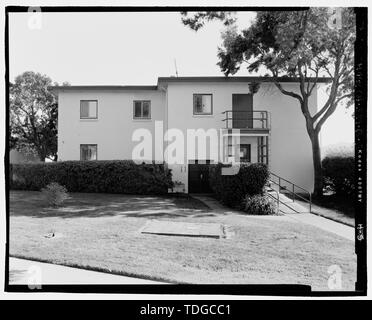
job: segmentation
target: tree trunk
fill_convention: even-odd
[[[319,133],[314,130],[313,131],[310,135],[310,141],[311,139],[313,157],[314,177],[314,189],[313,194],[315,197],[322,196],[323,194],[323,177],[322,168],[321,155],[319,141]]]

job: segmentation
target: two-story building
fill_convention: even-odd
[[[305,120],[297,100],[282,94],[274,84],[272,78],[262,77],[159,77],[157,85],[151,86],[66,86],[52,87],[58,94],[58,160],[119,160],[128,159],[143,161],[164,161],[172,170],[173,180],[185,184],[185,192],[206,192],[208,188],[204,171],[198,171],[198,164],[232,161],[235,137],[239,137],[239,148],[236,161],[267,163],[271,171],[311,191],[313,186],[313,171],[311,143],[306,131]],[[190,150],[190,132],[195,133],[198,128],[200,132],[218,136],[217,140],[211,139],[207,140],[208,149],[205,153],[198,144],[196,149]],[[322,86],[328,79],[318,79],[319,85],[310,98],[310,110],[312,114],[316,112],[324,97]],[[280,82],[285,89],[298,92],[299,87],[298,81],[281,77]],[[151,146],[136,159],[135,152],[146,137],[151,140]],[[175,157],[175,144],[184,151],[178,149]],[[252,92],[252,84],[255,84],[256,90]],[[141,132],[149,133],[141,138]]]

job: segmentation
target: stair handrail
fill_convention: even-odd
[[[279,186],[279,193],[282,186],[280,182],[283,180],[292,185],[292,190],[290,190],[286,188],[286,190],[292,194],[293,194],[293,201],[295,201],[295,197],[297,197],[302,199],[306,202],[309,203],[309,211],[311,212],[312,205],[312,201],[311,194],[309,191],[302,187],[297,185],[290,181],[272,172],[270,172],[270,175],[272,175],[277,178],[278,178],[279,182],[279,183],[276,182],[271,179],[269,181]],[[307,199],[304,197],[303,197],[294,191],[294,187],[296,187],[299,189],[303,190],[309,197],[309,199]]]
[[[266,189],[266,194],[270,196],[272,198],[277,201],[277,206],[276,210],[278,215],[279,211],[280,202],[279,197],[279,192],[273,189],[269,191],[274,191],[276,194],[277,195],[277,199],[275,199],[273,195],[271,195]]]

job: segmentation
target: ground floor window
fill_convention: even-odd
[[[97,145],[95,144],[81,144],[80,147],[80,160],[84,161],[97,160]]]
[[[249,144],[241,144],[240,147],[240,162],[251,162],[251,145]]]

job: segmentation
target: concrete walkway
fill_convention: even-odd
[[[106,273],[87,270],[40,262],[9,257],[9,284],[19,284],[26,285],[30,284],[35,285],[39,284],[44,285],[54,284],[61,285],[68,285],[72,284],[76,285],[89,284],[166,284],[164,283],[124,276],[110,274]]]
[[[346,239],[353,241],[355,240],[355,230],[354,228],[338,222],[309,213],[301,213],[297,214],[287,214],[287,216],[297,221],[307,224],[312,225],[326,231],[331,232],[340,236]]]
[[[354,228],[338,222],[328,219],[319,216],[314,214],[308,213],[285,213],[285,217],[298,222],[314,226],[325,231],[330,232],[349,240],[354,241],[355,239],[355,230]],[[235,211],[224,206],[219,202],[213,198],[207,195],[191,195],[195,198],[205,203],[212,211],[217,212],[222,212],[227,213],[229,212],[242,214],[242,212]],[[272,216],[278,218],[278,216]]]

